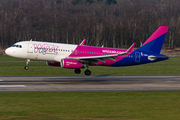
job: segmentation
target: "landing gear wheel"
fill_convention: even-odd
[[[29,66],[30,59],[27,59],[26,62],[26,67],[25,65],[24,69],[27,70],[29,69],[28,64]]]
[[[27,70],[30,68],[27,66],[25,66],[24,69]]]
[[[91,75],[91,71],[89,70],[87,70],[83,73],[86,73],[84,74],[88,76]]]
[[[76,69],[73,71],[77,74],[80,74],[81,72],[81,70],[80,69]]]

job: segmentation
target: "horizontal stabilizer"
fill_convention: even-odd
[[[148,56],[148,59],[152,61],[156,59],[167,58],[169,56],[156,56],[150,55],[152,56]]]

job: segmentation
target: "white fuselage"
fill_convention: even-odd
[[[76,49],[77,45],[67,44],[54,43],[46,42],[27,41],[26,41],[21,41],[23,42],[18,42],[13,45],[13,46],[8,48],[5,52],[10,56],[18,58],[27,59],[37,60],[48,61],[59,61],[63,58],[67,57]]]

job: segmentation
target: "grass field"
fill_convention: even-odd
[[[151,91],[145,92],[146,91],[142,92],[35,92],[27,93],[29,92],[21,93],[0,93],[0,120],[179,120],[180,118],[180,91],[157,91]],[[123,67],[90,67],[91,72],[92,70],[92,75],[130,75],[163,74],[180,74],[180,67],[179,69],[180,61],[180,57],[173,57],[168,60],[160,62],[135,66]],[[41,62],[31,61],[29,70],[24,70],[25,60],[16,59],[6,56],[0,56],[0,75],[66,75],[75,75],[73,70],[69,69],[65,69],[58,67],[51,67],[46,65],[45,62]],[[84,75],[83,73],[80,74]]]
[[[47,93],[49,92],[19,93],[0,93],[0,120],[21,120],[19,119],[27,120],[179,120],[180,118],[180,91],[173,92],[77,92],[63,92],[65,93],[59,92],[55,92]]]
[[[90,66],[89,70],[90,69],[92,73],[92,75],[136,75],[163,74],[180,74],[180,57],[171,57],[169,60],[153,63],[146,64],[133,66],[119,67],[114,67],[94,66]],[[29,66],[29,70],[24,70],[25,62],[25,60],[19,59],[14,58],[6,56],[1,56],[0,59],[0,75],[76,75],[73,69],[66,69],[59,67],[55,67],[47,66],[45,62],[34,61],[30,62]],[[85,69],[82,69],[82,71],[81,75],[85,75],[84,74]]]

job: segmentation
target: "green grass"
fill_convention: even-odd
[[[70,93],[66,92],[62,93],[63,92],[52,92],[50,93],[46,92],[40,93],[42,92],[30,93],[0,93],[1,98],[0,101],[0,120],[17,120],[21,119],[30,120],[55,120],[59,119],[66,120],[83,120],[81,119],[88,120],[110,120],[108,119],[117,120],[180,120],[180,114],[179,116],[180,110],[180,92],[176,91],[177,92],[87,92],[89,93],[81,92],[74,92]]]
[[[115,67],[95,66],[90,66],[90,69],[92,73],[92,75],[147,75],[152,74],[150,75],[157,74],[180,74],[180,57],[172,57],[168,60],[167,60],[159,62],[146,64],[133,66],[119,67]],[[66,69],[59,67],[55,67],[47,66],[45,62],[35,61],[30,62],[29,66],[29,70],[24,70],[25,62],[27,60],[18,59],[6,56],[0,56],[0,75],[75,75],[74,70],[72,69]],[[85,69],[82,69],[82,71],[80,75],[84,75],[84,73]]]

